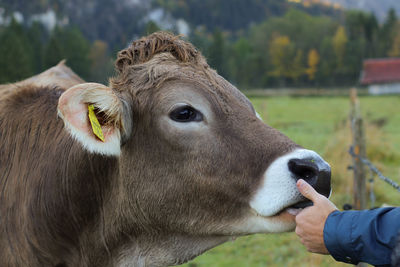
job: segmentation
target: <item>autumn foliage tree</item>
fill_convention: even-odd
[[[288,36],[281,36],[277,35],[272,41],[269,47],[269,54],[273,68],[269,73],[273,76],[280,78],[283,84],[285,83],[285,78],[288,78],[292,76],[291,70],[292,58],[293,60],[295,51],[293,46]]]
[[[393,57],[400,57],[400,23],[397,23],[396,28],[396,33],[394,37],[393,36],[393,41],[390,49],[388,53],[388,56]]]
[[[308,54],[308,58],[307,63],[308,63],[308,67],[306,70],[307,76],[308,74],[308,79],[311,81],[315,80],[315,75],[317,71],[317,66],[319,62],[320,58],[318,53],[316,49],[311,49]]]
[[[339,26],[332,40],[334,52],[336,56],[338,69],[340,69],[343,67],[347,41],[348,41],[347,37],[346,32],[343,26]]]

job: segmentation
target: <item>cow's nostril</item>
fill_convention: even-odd
[[[295,154],[291,157],[287,157],[286,166],[286,170],[289,174],[293,180],[298,181],[296,180],[303,179],[308,183],[319,193],[329,198],[331,191],[331,169],[328,163],[321,158],[317,153],[305,150],[301,150],[297,155]]]
[[[294,175],[295,180],[302,179],[303,179],[312,185],[314,185],[317,181],[319,170],[318,166],[314,163],[312,159],[290,159],[288,163],[288,167],[289,169]]]

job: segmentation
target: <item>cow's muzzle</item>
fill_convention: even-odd
[[[299,191],[296,186],[296,180],[303,179],[316,189],[316,191],[325,196],[329,197],[331,190],[331,169],[328,163],[321,158],[316,152],[309,150],[299,148],[274,160],[267,169],[263,176],[263,180],[258,189],[252,197],[250,203],[250,207],[258,214],[264,217],[268,217],[275,216],[280,214],[288,209],[300,209],[312,205],[312,202],[304,197]]]

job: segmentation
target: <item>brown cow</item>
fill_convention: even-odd
[[[253,107],[246,97],[209,67],[201,54],[190,44],[168,33],[156,33],[139,40],[118,54],[116,64],[118,75],[110,81],[109,87],[93,83],[84,83],[62,64],[36,77],[19,84],[3,87],[0,93],[0,266],[160,266],[180,264],[233,237],[250,234],[289,231],[295,227],[294,214],[307,204],[295,187],[296,179],[304,178],[321,193],[328,195],[330,191],[330,167],[314,152],[303,149],[286,137],[257,118]],[[93,104],[105,138],[104,143],[94,135],[88,119],[88,104]]]

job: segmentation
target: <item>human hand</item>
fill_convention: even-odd
[[[337,209],[335,205],[324,196],[318,193],[313,187],[303,180],[299,179],[296,184],[301,194],[308,199],[312,201],[314,205],[303,209],[295,218],[296,223],[296,227],[295,231],[302,243],[307,249],[310,252],[322,254],[329,254],[324,242],[323,233],[325,222],[329,214]]]

